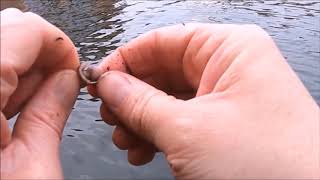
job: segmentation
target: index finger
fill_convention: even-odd
[[[69,37],[59,29],[45,20],[41,17],[31,12],[24,13],[19,10],[11,8],[1,11],[1,64],[9,64],[18,75],[21,75],[30,69],[32,65],[43,68],[42,71],[52,71],[61,68],[65,68],[76,69],[79,63],[76,49]]]
[[[154,30],[142,35],[119,48],[114,52],[103,60],[95,71],[95,74],[101,74],[110,70],[119,70],[130,74],[164,91],[182,91],[188,89],[195,91],[199,85],[202,73],[207,63],[214,52],[233,29],[235,25],[200,24],[182,24],[178,25],[165,27]]]
[[[39,16],[30,12],[24,13],[19,10],[11,8],[1,11],[1,93],[1,111],[3,111],[6,106],[9,99],[16,90],[20,90],[14,96],[18,98],[18,100],[13,98],[11,105],[16,107],[6,108],[14,110],[22,104],[33,94],[36,89],[49,74],[56,71],[64,69],[72,69],[76,70],[79,64],[76,48],[66,34]],[[23,77],[18,87],[18,79],[23,76]]]

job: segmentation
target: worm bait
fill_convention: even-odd
[[[86,62],[82,62],[84,63],[81,63],[78,69],[78,73],[82,80],[83,81],[87,84],[96,84],[98,79],[98,78],[99,77],[95,78],[92,77],[93,69],[92,69],[90,64]]]

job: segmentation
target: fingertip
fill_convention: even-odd
[[[10,7],[11,8],[7,8],[1,11],[1,20],[2,18],[4,19],[8,19],[10,16],[10,18],[14,17],[12,18],[19,16],[23,14],[24,13],[20,10],[19,9]]]
[[[128,162],[133,165],[138,166],[144,165],[152,161],[155,156],[156,152],[156,151],[153,145],[147,144],[142,144],[140,145],[133,147],[135,148],[130,148],[128,151]]]
[[[113,126],[118,124],[119,122],[114,114],[108,109],[104,103],[102,103],[100,107],[100,113],[103,120],[103,121],[109,125]]]
[[[115,145],[121,150],[126,150],[135,146],[139,143],[139,139],[133,134],[129,132],[120,126],[117,126],[114,131],[113,134],[112,139]]]

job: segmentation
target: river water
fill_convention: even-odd
[[[89,61],[93,63],[97,63],[115,49],[137,36],[149,30],[159,27],[180,23],[195,22],[218,23],[238,23],[242,24],[253,23],[258,24],[271,34],[291,66],[297,73],[316,101],[320,105],[320,3],[316,0],[295,1],[289,0],[276,0],[272,1],[254,0],[250,1],[238,0],[213,1],[203,0],[179,0],[175,1],[163,0],[156,1],[144,0],[10,0],[2,5],[2,9],[6,6],[13,6],[38,13],[52,23],[59,27],[69,35],[78,49],[82,61]],[[87,94],[86,89],[82,89],[64,132],[61,149],[62,161],[65,177],[71,179],[173,179],[163,155],[159,154],[153,162],[140,168],[128,165],[125,152],[119,150],[112,144],[111,137],[113,129],[102,122],[98,111],[101,102]]]

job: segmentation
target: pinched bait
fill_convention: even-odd
[[[98,78],[93,78],[92,74],[93,74],[92,70],[93,71],[92,67],[89,63],[85,62],[83,63],[81,63],[79,68],[78,69],[78,73],[82,80],[87,84],[96,84]]]

